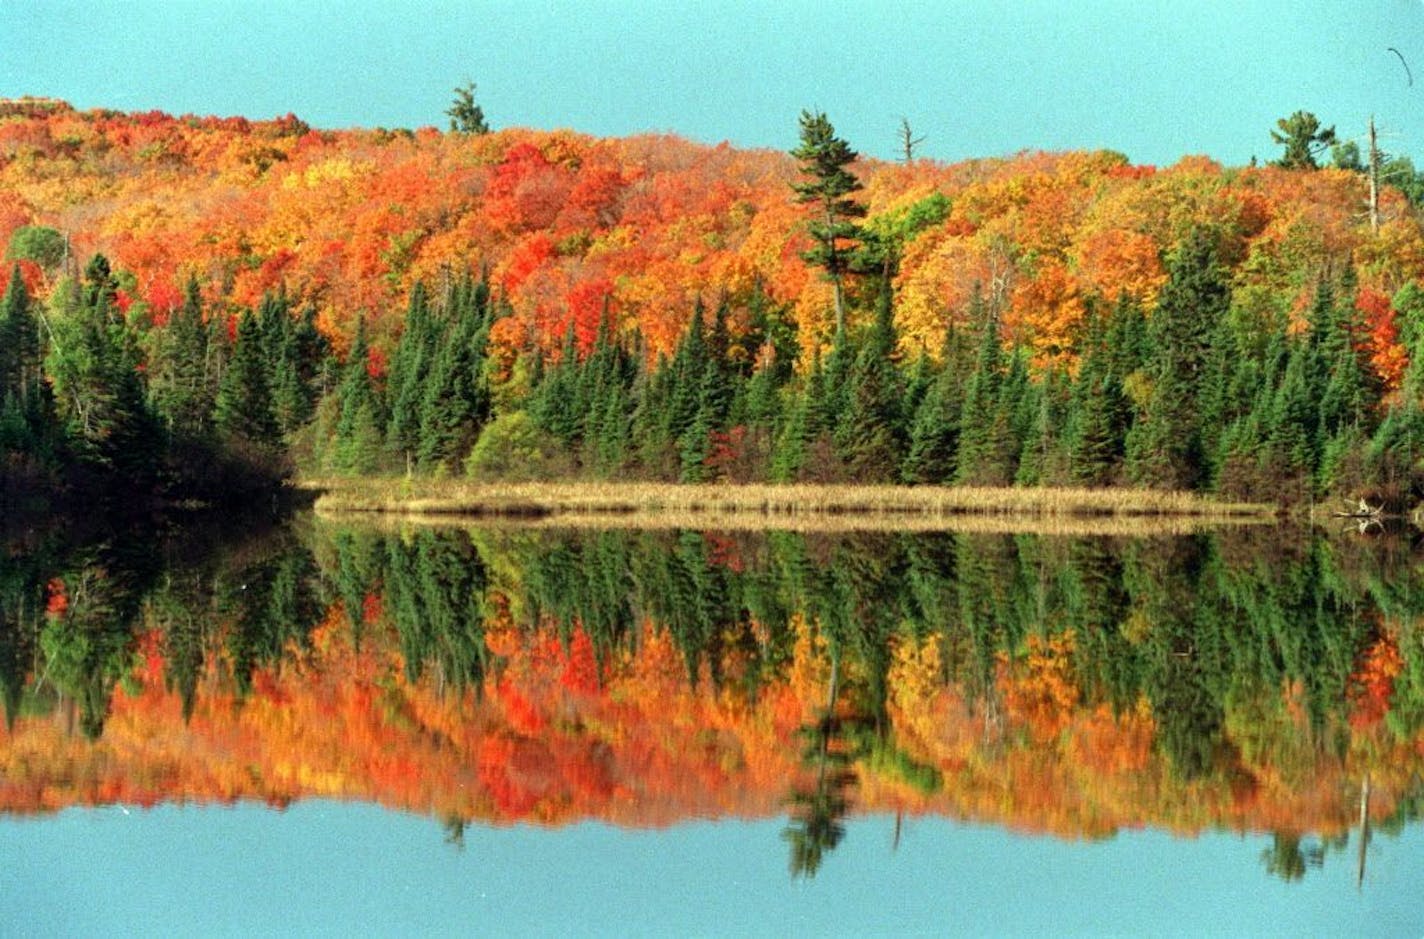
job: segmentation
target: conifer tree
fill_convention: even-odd
[[[1372,475],[1398,494],[1417,498],[1424,487],[1424,333],[1420,333],[1413,347],[1400,394],[1395,398],[1380,425],[1369,441],[1367,453],[1368,466]]]
[[[659,354],[653,365],[641,359],[631,395],[633,399],[630,421],[630,457],[642,475],[665,480],[674,474],[672,444],[668,434],[666,420],[672,370],[670,362],[664,354]]]
[[[446,326],[430,371],[425,378],[420,411],[420,426],[417,456],[422,469],[433,470],[440,466],[453,467],[466,456],[490,414],[491,399],[484,370],[484,355],[488,331],[485,319],[487,303],[469,284],[457,286],[447,302]]]
[[[862,186],[848,168],[858,157],[845,140],[836,136],[834,129],[824,113],[803,111],[800,117],[800,145],[790,153],[802,163],[800,169],[805,182],[792,185],[798,202],[811,206],[810,235],[816,245],[802,256],[808,261],[824,269],[834,288],[835,327],[838,333],[845,329],[844,275],[849,271],[854,245],[862,233],[854,220],[865,216],[866,208],[851,197]]]
[[[264,340],[257,318],[249,311],[244,311],[240,316],[232,354],[217,393],[213,413],[214,424],[219,433],[230,440],[263,446],[275,445],[279,438],[279,431],[272,410],[272,400],[263,353]]]
[[[1316,463],[1320,447],[1315,410],[1311,399],[1309,374],[1314,357],[1307,345],[1294,343],[1282,380],[1275,392],[1263,428],[1268,451],[1263,456],[1270,468],[1271,482],[1284,486],[1283,494],[1299,493],[1301,486],[1307,486]]]
[[[1206,228],[1194,229],[1173,257],[1149,333],[1152,392],[1143,415],[1139,417],[1127,439],[1127,460],[1129,476],[1140,485],[1162,488],[1191,489],[1205,480],[1205,456],[1202,439],[1200,397],[1206,374],[1212,336],[1229,303],[1229,287],[1218,258],[1214,235]]]
[[[37,392],[42,379],[39,331],[30,296],[23,280],[20,264],[16,263],[12,268],[6,291],[0,303],[0,399],[11,397],[23,404]]]
[[[190,439],[200,437],[208,430],[216,402],[217,382],[209,382],[207,374],[209,331],[204,319],[200,285],[195,277],[190,277],[185,287],[183,304],[171,314],[166,328],[156,332],[158,339],[150,370],[150,390],[157,412],[173,434]]]
[[[771,468],[771,478],[777,482],[789,482],[797,480],[805,467],[811,446],[827,429],[829,416],[825,404],[825,378],[819,351],[815,350],[812,355],[811,367],[803,377],[799,388],[793,391],[786,421],[776,441]]]
[[[364,319],[358,318],[341,381],[336,393],[337,414],[334,437],[331,446],[330,466],[337,472],[355,474],[374,472],[378,467],[383,443],[381,409],[374,382],[369,372],[369,347],[366,337]]]
[[[49,388],[43,379],[40,336],[30,297],[17,263],[13,269],[4,297],[0,302],[0,455],[8,452],[22,455],[22,461],[36,467],[49,461],[57,434]],[[0,476],[4,473],[5,466],[0,463]]]
[[[980,332],[978,350],[973,368],[966,383],[961,417],[955,478],[956,484],[986,482],[996,440],[1004,435],[1005,428],[995,429],[994,422],[999,416],[1000,389],[1004,378],[1003,352],[1000,345],[997,316],[986,309],[977,291],[971,302],[971,313]]]
[[[420,425],[420,404],[423,397],[423,381],[435,357],[439,335],[424,283],[419,281],[411,289],[401,337],[391,361],[388,376],[387,391],[391,414],[386,436],[389,448],[407,465],[414,461],[418,450]]]
[[[56,341],[52,344],[46,365],[70,441],[82,459],[99,469],[128,478],[135,488],[146,488],[155,478],[163,444],[160,430],[147,405],[146,396],[139,374],[140,357],[116,307],[118,285],[104,255],[95,255],[86,269],[83,286],[60,293],[61,315],[56,317]]]
[[[875,323],[857,353],[850,375],[846,407],[836,426],[835,438],[837,453],[855,481],[893,482],[904,456],[905,430],[901,407],[903,391],[901,375],[893,359],[896,343],[889,286],[885,284],[881,290]]]
[[[906,458],[901,470],[902,479],[909,483],[946,484],[955,477],[961,426],[966,378],[972,367],[972,352],[965,330],[950,322],[941,350],[939,369],[933,375],[911,419]]]
[[[583,415],[578,411],[577,401],[579,370],[575,333],[571,324],[565,335],[558,360],[543,370],[542,378],[534,388],[529,407],[530,414],[538,426],[556,437],[568,446],[572,446],[578,434]]]
[[[1123,388],[1123,380],[1138,367],[1133,357],[1112,345],[1114,337],[1127,341],[1126,333],[1131,329],[1136,312],[1120,302],[1106,323],[1097,315],[1091,316],[1085,339],[1086,348],[1072,389],[1065,434],[1070,478],[1076,483],[1093,487],[1111,484],[1120,468],[1130,417],[1130,406]]]

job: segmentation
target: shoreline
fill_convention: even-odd
[[[1269,524],[1279,521],[1278,505],[1220,502],[1190,493],[1151,490],[983,487],[559,482],[555,483],[492,483],[399,477],[296,479],[295,489],[315,494],[314,510],[323,515],[376,515],[452,521],[489,520],[545,525],[615,525],[619,527],[683,527],[713,524],[730,528],[884,528],[929,529],[957,521],[983,523],[1053,522],[1059,527],[1082,529],[1147,528],[1158,522],[1163,529],[1216,525]]]

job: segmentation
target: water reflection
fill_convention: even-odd
[[[0,687],[8,730],[0,742],[0,808],[21,814],[77,804],[262,799],[278,804],[319,796],[373,801],[434,816],[458,846],[470,821],[559,823],[588,818],[646,827],[697,817],[782,817],[791,875],[813,877],[844,838],[850,814],[940,815],[1089,839],[1144,825],[1188,834],[1214,828],[1275,833],[1260,862],[1267,874],[1296,881],[1352,845],[1364,865],[1361,832],[1396,833],[1419,813],[1424,762],[1424,583],[1408,546],[1256,531],[1137,540],[955,533],[729,533],[358,527],[308,521],[230,543],[196,531],[139,546],[34,540],[0,558]]]

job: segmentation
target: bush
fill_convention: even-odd
[[[555,438],[538,427],[524,410],[517,410],[500,415],[486,426],[474,445],[465,463],[466,475],[488,481],[534,481],[570,475],[572,469],[569,459]]]
[[[36,225],[26,225],[16,229],[11,237],[6,254],[7,260],[31,260],[47,271],[54,271],[63,262],[66,252],[66,243],[63,235],[55,229]]]

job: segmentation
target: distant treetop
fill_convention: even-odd
[[[476,85],[471,81],[453,89],[455,97],[449,109],[445,113],[450,117],[450,130],[456,133],[482,135],[488,133],[490,129],[485,119],[482,108],[475,101],[474,96]]]

